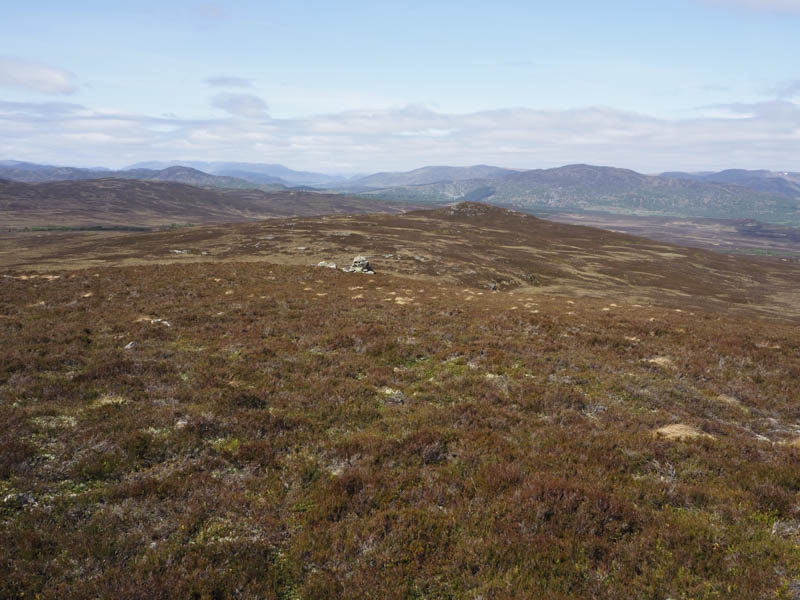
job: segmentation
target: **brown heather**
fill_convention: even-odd
[[[561,262],[535,287],[511,278],[523,268],[499,264],[507,281],[496,294],[480,283],[490,262],[461,265],[476,274],[414,277],[384,274],[365,276],[241,256],[193,262],[76,269],[51,274],[7,270],[0,292],[0,598],[329,598],[766,599],[795,597],[800,579],[800,334],[796,310],[781,321],[770,291],[788,289],[791,274],[765,262],[718,263],[731,280],[707,279],[708,290],[684,297],[693,309],[676,308],[676,291],[717,257],[683,249],[695,262],[685,281],[653,289],[610,287],[605,292],[596,276],[579,290]],[[158,240],[175,249],[186,231],[113,239]],[[765,289],[742,286],[730,305],[734,279],[762,278]],[[447,254],[428,250],[432,262],[456,265],[460,245]],[[482,232],[486,245],[502,224],[499,217]],[[600,251],[592,272],[611,272]],[[442,220],[442,230],[475,227]],[[414,247],[413,235],[394,243]],[[274,261],[293,262],[276,251]],[[236,227],[281,227],[275,223]]]

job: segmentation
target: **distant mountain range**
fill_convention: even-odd
[[[120,179],[132,179],[146,181],[164,181],[189,184],[200,187],[228,188],[233,189],[259,189],[263,191],[274,191],[288,188],[283,182],[264,179],[253,181],[233,176],[213,175],[187,166],[173,166],[161,169],[138,168],[121,170],[91,169],[42,165],[17,161],[2,161],[0,165],[0,178],[29,183],[88,180],[113,177]]]
[[[257,183],[279,183],[288,186],[320,186],[339,183],[345,181],[346,177],[312,172],[296,171],[279,164],[228,162],[177,161],[160,162],[154,161],[137,163],[126,168],[129,169],[152,169],[159,170],[175,166],[185,166],[194,168],[209,174],[234,177]]]
[[[788,178],[783,192],[747,187],[741,183],[719,182],[688,177],[643,175],[632,170],[588,165],[570,165],[564,167],[523,171],[512,171],[490,167],[434,168],[427,179],[425,169],[402,173],[382,174],[348,182],[339,189],[364,196],[406,201],[435,203],[465,201],[479,201],[529,211],[590,211],[650,215],[666,215],[745,219],[749,218],[775,223],[800,225],[800,195],[791,194],[791,182]],[[484,177],[468,178],[475,169],[486,169]]]
[[[791,197],[800,198],[800,172],[776,172],[765,170],[753,170],[731,169],[718,172],[689,173],[685,172],[670,172],[662,173],[661,176],[695,181],[733,184],[768,193],[782,194]]]
[[[479,201],[536,213],[555,211],[591,211],[622,214],[749,219],[784,225],[800,226],[800,173],[736,170],[696,173],[670,172],[659,175],[645,175],[626,169],[578,164],[549,169],[516,170],[484,165],[462,167],[430,166],[406,172],[381,173],[348,179],[319,173],[295,171],[281,165],[225,162],[191,162],[185,165],[154,162],[140,163],[120,171],[39,165],[17,161],[2,161],[0,165],[0,178],[28,182],[67,181],[104,178],[183,183],[204,188],[276,191],[291,186],[315,186],[334,192],[387,201],[436,204],[469,201]]]
[[[484,165],[477,165],[468,167],[434,166],[424,167],[406,172],[384,172],[342,182],[341,186],[350,189],[366,189],[405,186],[424,185],[437,183],[475,180],[484,179],[494,179],[519,172],[514,170]]]

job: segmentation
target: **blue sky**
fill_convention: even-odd
[[[120,166],[142,160],[194,159],[280,162],[295,168],[345,172],[409,169],[428,164],[493,164],[530,169],[579,162],[629,167],[646,172],[674,169],[763,168],[800,171],[800,5],[800,0],[695,0],[519,2],[321,2],[53,2],[22,3],[0,0],[0,157],[63,164]]]

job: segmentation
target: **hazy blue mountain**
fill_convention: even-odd
[[[112,177],[120,179],[130,179],[148,181],[158,181],[182,183],[202,187],[211,187],[233,189],[259,189],[264,191],[283,190],[288,186],[276,182],[260,183],[233,177],[212,175],[190,167],[176,166],[158,170],[141,168],[116,171],[105,169],[98,170],[67,167],[60,167],[15,161],[5,161],[0,166],[0,177],[10,180],[31,183],[38,183],[58,181],[77,181]]]
[[[235,169],[224,169],[216,172],[215,175],[233,177],[256,183],[262,184],[275,183],[285,185],[290,185],[289,182],[277,176]]]
[[[80,168],[46,165],[14,160],[0,161],[0,177],[16,181],[35,182],[41,182],[61,180],[80,180],[92,178],[101,172]]]
[[[708,173],[695,173],[673,172],[662,173],[662,176],[681,179],[706,182],[734,184],[770,194],[780,194],[794,198],[800,198],[800,173],[784,172],[777,172],[766,170],[729,169],[718,172]]]
[[[112,176],[117,178],[156,181],[164,181],[182,183],[203,187],[211,187],[231,189],[252,189],[273,190],[286,189],[285,185],[273,182],[261,184],[239,178],[209,174],[191,167],[179,166],[173,166],[161,170],[141,169],[132,169],[113,172],[104,176]]]
[[[514,172],[498,178],[440,182],[428,184],[396,186],[363,191],[362,195],[398,200],[420,202],[482,201],[523,210],[576,210],[639,214],[653,214],[725,218],[751,218],[774,223],[800,223],[799,199],[781,194],[763,192],[737,185],[640,174],[632,170],[588,165],[570,165],[565,167]]]
[[[161,162],[160,161],[138,162],[127,169],[137,169],[142,168],[159,170],[173,166],[188,166],[214,175],[224,175],[232,171],[242,172],[254,175],[267,176],[279,179],[278,183],[283,182],[290,185],[323,185],[340,182],[346,180],[342,176],[311,172],[296,171],[279,164],[228,162],[180,161]]]
[[[514,170],[485,165],[477,165],[466,167],[436,166],[428,166],[406,172],[383,172],[349,180],[340,186],[350,189],[367,188],[381,188],[401,186],[420,185],[449,182],[484,179],[493,179],[515,173]]]

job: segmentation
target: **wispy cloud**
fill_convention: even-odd
[[[216,2],[195,2],[191,7],[192,13],[198,18],[209,21],[218,21],[228,18],[229,14],[224,3]]]
[[[750,9],[751,10],[796,13],[800,14],[800,0],[699,0],[703,2],[719,5]]]
[[[775,86],[769,92],[778,98],[785,99],[792,98],[800,96],[800,79],[790,80],[781,82]]]
[[[77,89],[74,79],[74,75],[63,69],[51,66],[43,63],[10,56],[0,56],[0,86],[56,95],[73,93]]]
[[[253,88],[253,80],[246,78],[227,76],[218,76],[216,77],[210,77],[205,79],[204,82],[211,87],[224,87],[228,88],[232,87],[245,88]]]
[[[211,103],[213,107],[222,109],[235,116],[251,119],[262,119],[267,117],[267,104],[260,97],[251,94],[221,93],[214,96]]]
[[[696,110],[690,118],[668,119],[605,107],[587,107],[570,110],[549,110],[514,108],[458,114],[440,112],[418,105],[373,110],[363,109],[288,119],[266,117],[266,105],[258,96],[224,94],[214,98],[217,104],[234,117],[195,120],[96,110],[68,103],[0,103],[0,156],[51,163],[104,164],[113,156],[117,166],[141,160],[216,159],[285,163],[299,169],[372,171],[408,169],[428,164],[471,164],[486,163],[519,168],[538,168],[578,162],[624,166],[644,172],[671,170],[710,170],[730,167],[786,169],[800,162],[800,104],[785,101],[717,105]]]

